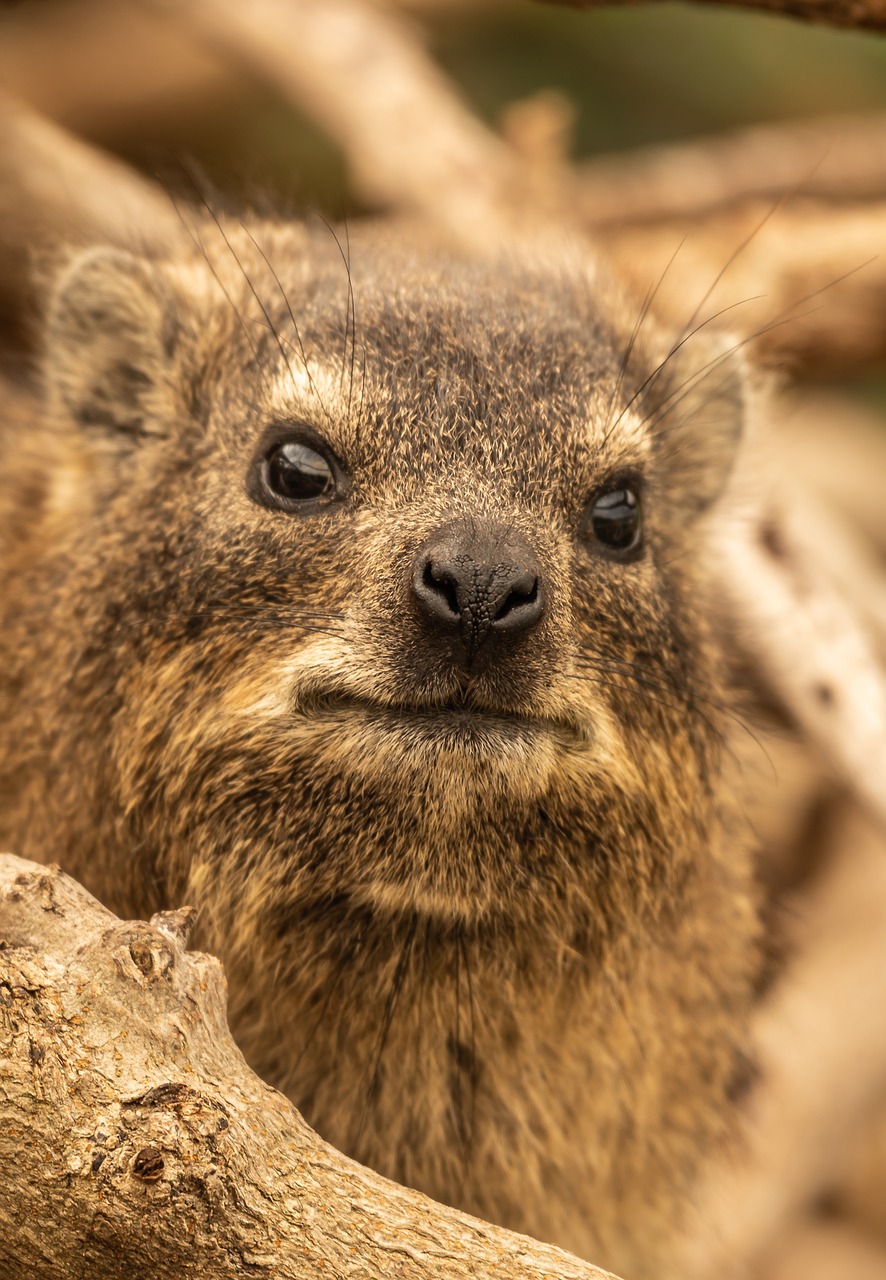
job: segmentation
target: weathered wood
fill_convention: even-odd
[[[0,1280],[224,1280],[240,1277],[308,1280],[319,1275],[448,1280],[469,1276],[500,1280],[601,1280],[607,1274],[554,1248],[483,1223],[388,1181],[334,1151],[310,1130],[290,1103],[252,1074],[226,1028],[224,971],[214,958],[184,949],[192,914],[188,909],[156,915],[150,923],[120,921],[63,872],[0,854]]]

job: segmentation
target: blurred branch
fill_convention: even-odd
[[[886,595],[881,574],[875,577],[852,557],[852,541],[840,541],[840,520],[817,505],[782,469],[745,455],[745,489],[754,495],[753,505],[727,524],[718,541],[718,563],[730,634],[763,675],[789,713],[841,781],[886,830],[886,671],[882,655],[886,648],[886,633],[875,637],[875,623],[886,616]]]
[[[781,16],[828,24],[833,26],[886,32],[886,0],[709,0],[714,3],[766,11]],[[649,0],[542,0],[542,3],[553,4],[580,9],[595,8],[614,3],[643,3]]]
[[[886,1086],[886,1022],[880,1014],[886,1003],[886,862],[883,840],[855,814],[845,811],[837,815],[831,838],[836,846],[830,870],[796,908],[798,950],[785,977],[758,1015],[756,1033],[761,1083],[748,1113],[743,1150],[722,1166],[697,1202],[698,1233],[688,1253],[687,1272],[701,1280],[759,1273],[759,1259],[787,1223],[844,1176],[865,1133],[869,1113]],[[855,1275],[837,1268],[830,1275]]]
[[[503,226],[521,221],[523,176],[514,156],[462,103],[447,79],[424,52],[408,23],[359,0],[254,0],[246,6],[241,0],[146,0],[154,7],[171,12],[240,64],[244,63],[314,118],[343,148],[360,192],[372,202],[390,208],[418,212],[470,243],[495,244]]]
[[[86,145],[17,102],[0,95],[0,325],[7,331],[29,324],[29,299],[33,297],[35,259],[58,245],[95,242],[150,245],[164,242],[177,233],[177,219],[162,191],[127,166]]]
[[[840,205],[800,199],[784,204],[767,201],[748,201],[723,211],[650,224],[602,227],[591,234],[611,257],[622,275],[644,293],[662,276],[655,309],[676,324],[684,324],[702,298],[705,316],[730,308],[722,323],[750,341],[752,353],[768,362],[787,362],[794,373],[810,372],[816,377],[839,375],[881,367],[886,357],[886,256],[883,252],[886,223],[886,201]]]
[[[886,114],[795,121],[757,127],[679,144],[645,147],[631,152],[596,157],[577,167],[574,199],[582,223],[594,228],[627,223],[637,226],[683,218],[700,219],[729,206],[757,199],[777,202],[794,193],[807,197],[825,197],[834,204],[886,197]]]

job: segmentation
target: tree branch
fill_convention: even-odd
[[[831,202],[838,217],[840,204],[886,197],[886,172],[881,161],[886,148],[886,115],[877,114],[804,120],[760,126],[676,144],[643,147],[630,152],[597,156],[576,166],[576,197],[580,218],[587,227],[599,228],[614,224],[650,225],[684,218],[696,221],[750,200],[779,202],[789,194]]]
[[[307,1127],[290,1103],[251,1073],[226,1028],[224,972],[214,958],[184,950],[193,913],[187,909],[155,916],[150,924],[120,921],[62,872],[0,854],[0,1192],[0,1275],[41,1280],[128,1280],[148,1273],[153,1280],[314,1279],[319,1275],[434,1280],[604,1280],[606,1273],[553,1248],[478,1221],[380,1177],[336,1152]]]
[[[886,31],[886,2],[882,0],[711,0],[714,3],[766,11],[781,16],[801,19],[839,27],[877,31]],[[603,4],[622,3],[634,4],[647,2],[647,0],[541,0],[545,3],[580,9],[597,8]]]
[[[505,146],[465,107],[446,78],[425,53],[407,23],[359,0],[256,0],[245,6],[238,0],[146,0],[153,7],[173,12],[212,45],[223,49],[241,65],[245,63],[319,123],[343,149],[358,189],[372,204],[419,213],[469,243],[495,244],[503,226],[519,221],[524,183],[519,165]]]

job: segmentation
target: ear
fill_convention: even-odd
[[[659,406],[653,415],[655,444],[666,472],[667,491],[675,493],[686,518],[695,519],[717,499],[727,483],[744,429],[748,394],[748,375],[738,338],[718,332],[696,332],[665,366],[666,375],[652,394]]]
[[[59,280],[50,304],[45,355],[46,374],[52,399],[84,429],[123,442],[164,434],[174,407],[172,360],[174,332],[171,322],[173,310],[156,273],[146,262],[114,249],[93,249],[75,258]]]

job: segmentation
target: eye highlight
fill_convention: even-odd
[[[290,501],[306,501],[331,496],[335,487],[335,479],[331,465],[322,454],[305,444],[291,441],[278,445],[268,456],[266,464],[266,481],[276,495]]]
[[[306,428],[297,435],[275,433],[255,458],[247,487],[252,498],[266,506],[288,511],[308,514],[319,506],[324,506],[342,497],[347,487],[345,474],[329,447]]]
[[[602,488],[592,497],[586,509],[585,530],[587,535],[610,555],[620,558],[634,558],[642,549],[642,510],[639,484],[624,479],[617,480]]]

